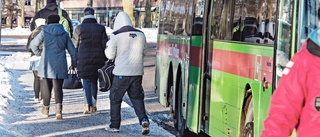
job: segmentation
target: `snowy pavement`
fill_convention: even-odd
[[[131,136],[141,136],[141,127],[135,114],[133,108],[126,103],[122,103],[122,124],[120,129],[120,133],[111,134],[104,130],[105,126],[109,123],[110,108],[109,103],[109,92],[99,92],[98,97],[98,105],[97,103],[98,110],[96,114],[86,115],[82,114],[83,106],[83,92],[80,90],[64,90],[63,109],[63,116],[64,120],[60,121],[55,120],[55,115],[54,100],[51,100],[51,102],[49,118],[43,118],[40,112],[41,108],[41,103],[37,103],[33,101],[33,88],[32,90],[33,77],[31,71],[21,68],[17,69],[15,68],[9,69],[5,69],[8,75],[2,78],[1,82],[1,86],[6,86],[5,89],[11,89],[7,95],[2,95],[6,100],[7,98],[8,105],[2,107],[5,109],[0,112],[1,119],[0,134],[3,136],[19,136],[23,137],[34,136],[118,136],[122,137]],[[150,128],[151,132],[149,136],[173,136],[151,120]],[[19,65],[23,65],[21,61]]]
[[[6,137],[22,137],[45,136],[88,137],[94,136],[101,137],[115,136],[120,137],[135,137],[141,136],[141,127],[132,107],[124,101],[122,104],[122,119],[120,133],[108,133],[104,129],[110,120],[109,92],[98,92],[98,102],[97,106],[98,110],[95,114],[86,115],[82,114],[84,105],[83,98],[83,93],[81,89],[75,90],[64,90],[63,107],[63,120],[59,121],[55,120],[55,106],[54,99],[51,100],[49,118],[43,118],[40,111],[42,105],[33,101],[33,76],[32,71],[28,70],[30,53],[24,52],[8,52],[0,51],[0,78],[0,135]],[[151,119],[150,122],[150,133],[148,136],[170,137],[175,136],[164,129]],[[155,108],[162,107],[158,103],[154,103],[151,105],[145,107],[152,113],[160,113]],[[155,93],[148,92],[146,96],[146,100],[153,100]],[[145,72],[148,73],[154,73],[152,69]],[[167,109],[159,109],[162,111],[167,111]],[[169,119],[168,115],[164,115],[164,117]],[[2,41],[1,44],[5,44]]]

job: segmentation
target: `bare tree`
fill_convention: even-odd
[[[132,0],[122,0],[122,3],[124,12],[126,12],[129,16],[133,24],[134,27],[135,25],[135,23],[133,15],[134,3],[134,1]]]
[[[146,14],[144,20],[144,24],[145,26],[144,27],[148,28],[152,27],[151,14],[151,5],[150,0],[146,0],[145,10]]]
[[[35,12],[36,12],[43,8],[44,6],[44,0],[36,0],[35,3]]]
[[[20,15],[19,13],[17,17],[18,19],[18,23],[17,21],[18,24],[16,25],[23,27],[24,29],[25,25],[24,16],[25,9],[24,6],[25,8],[24,4],[25,0],[19,0],[18,7],[19,5],[19,9],[17,10],[20,10]]]
[[[17,14],[20,9],[17,3],[17,1],[15,1],[15,3],[11,0],[4,0],[3,2],[2,0],[2,5],[3,11],[2,11],[3,13],[2,14],[6,16],[6,26],[10,26],[11,29],[13,26],[13,22],[15,18],[16,15],[17,17]]]

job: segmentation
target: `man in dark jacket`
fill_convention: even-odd
[[[73,37],[73,42],[75,46],[78,51],[78,75],[82,80],[83,87],[85,99],[84,102],[85,103],[84,114],[88,114],[97,110],[96,104],[98,87],[97,85],[98,73],[98,69],[104,66],[106,59],[106,55],[105,57],[104,51],[106,47],[106,43],[108,40],[106,33],[105,27],[97,23],[97,21],[94,16],[94,9],[90,7],[86,7],[84,11],[84,15],[83,19],[82,24],[76,27]]]
[[[58,14],[58,5],[56,4],[56,0],[47,0],[47,4],[44,8],[37,12],[35,16],[34,16],[30,26],[31,31],[32,31],[36,28],[35,24],[35,20],[39,18],[42,18],[47,19],[48,16],[54,14]],[[72,37],[73,29],[72,25],[71,20],[68,15],[68,13],[64,10],[62,10],[62,16],[68,20],[69,24],[71,37]]]

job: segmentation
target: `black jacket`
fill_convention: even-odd
[[[85,18],[82,23],[83,24],[81,24],[75,28],[74,34],[72,39],[74,44],[78,51],[78,62],[77,64],[78,76],[83,79],[96,78],[98,77],[98,73],[97,70],[105,65],[106,57],[104,51],[106,47],[106,43],[108,40],[105,27],[97,23],[97,20],[94,18],[86,18],[88,16],[85,16]]]
[[[30,30],[32,31],[34,30],[36,26],[35,24],[35,20],[39,18],[43,18],[47,20],[47,18],[49,15],[56,14],[58,15],[58,11],[57,7],[59,7],[54,3],[49,3],[45,6],[46,7],[37,12],[35,16],[33,18],[30,26]],[[66,18],[68,20],[69,24],[71,37],[72,37],[73,31],[73,27],[71,22],[71,18],[70,20],[68,13],[64,10],[62,10],[62,16]]]

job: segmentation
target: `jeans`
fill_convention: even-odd
[[[97,78],[94,78],[90,79],[82,79],[82,82],[84,94],[84,103],[94,107],[96,106],[97,96],[97,92],[98,88],[97,83]]]
[[[52,88],[54,89],[55,97],[55,103],[58,104],[58,103],[62,104],[63,98],[63,92],[62,87],[64,79],[55,79],[43,78],[41,81],[42,90],[41,93],[43,94],[41,94],[43,101],[43,105],[45,106],[49,106],[50,104]]]
[[[111,124],[108,126],[111,128],[115,128],[119,129],[120,128],[121,116],[121,107],[122,99],[126,91],[130,99],[136,114],[138,117],[140,124],[141,124],[142,119],[145,118],[148,120],[148,118],[146,114],[144,100],[144,92],[142,86],[142,76],[124,76],[120,77],[118,76],[114,76],[112,86],[110,90],[110,103],[111,107],[110,112],[111,119],[110,120]]]

